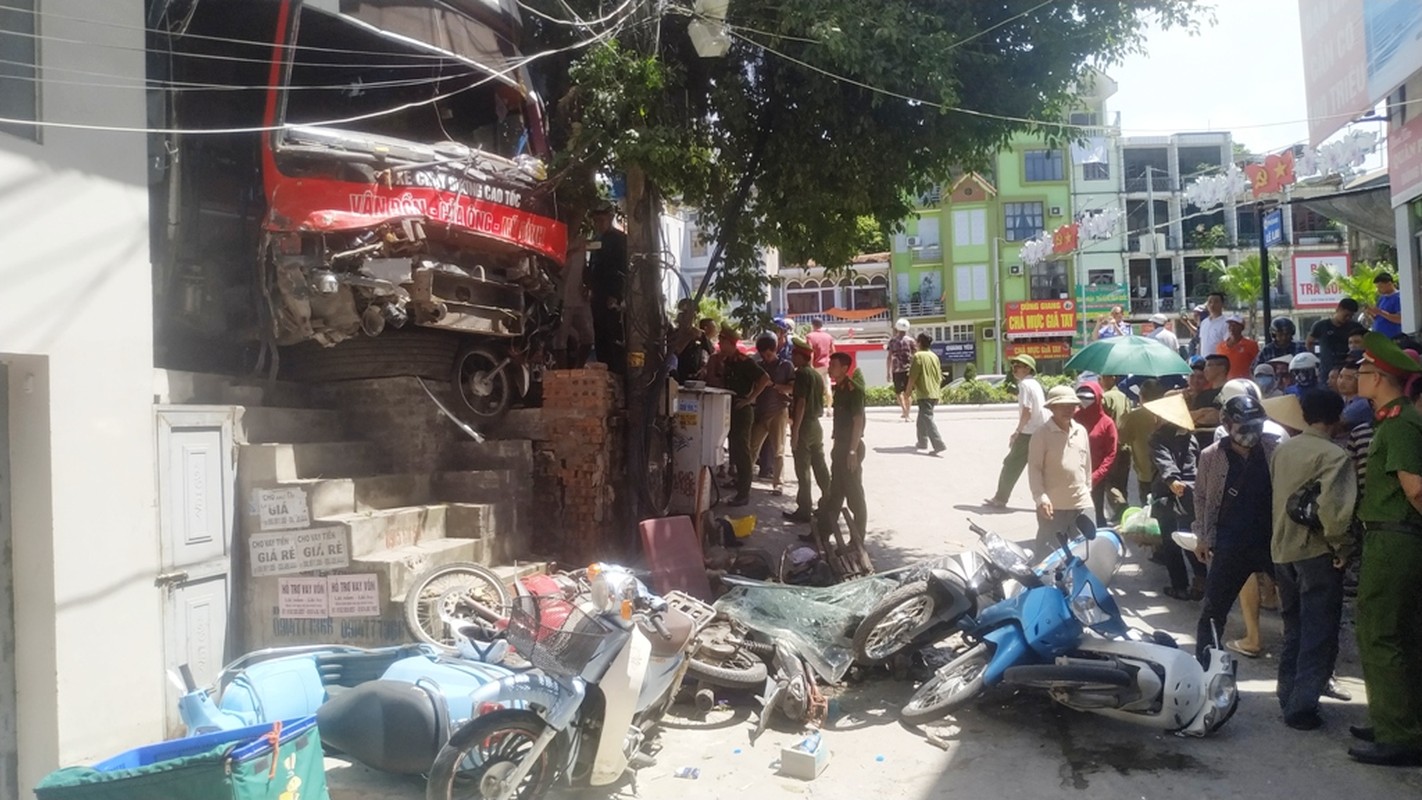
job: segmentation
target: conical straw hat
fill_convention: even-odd
[[[1303,415],[1297,396],[1291,394],[1265,399],[1262,404],[1267,416],[1292,431],[1302,431],[1308,427]]]
[[[1195,424],[1191,416],[1189,408],[1183,395],[1175,394],[1145,403],[1141,406],[1150,411],[1162,420],[1187,430],[1193,429]]]

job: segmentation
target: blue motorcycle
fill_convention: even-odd
[[[1035,664],[1048,664],[1077,648],[1087,627],[1107,637],[1125,637],[1130,634],[1105,583],[1088,567],[1089,553],[1078,553],[1068,546],[1066,534],[1061,534],[1061,557],[1045,575],[1033,569],[1024,552],[1016,548],[989,548],[993,564],[1021,584],[1024,590],[984,609],[976,618],[962,619],[958,624],[973,646],[939,670],[917,690],[901,711],[901,718],[912,725],[940,718],[993,686],[1002,683],[1009,668]],[[1088,544],[1096,539],[1095,526],[1084,514],[1076,524]],[[1116,687],[1121,677],[1103,674],[1102,681]]]

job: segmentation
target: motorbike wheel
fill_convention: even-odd
[[[1051,690],[1062,689],[1087,692],[1096,691],[1108,691],[1112,689],[1128,687],[1134,682],[1133,676],[1126,671],[1115,667],[1080,665],[1039,664],[1009,668],[1004,675],[1004,681],[1013,684]]]
[[[979,643],[939,670],[919,688],[901,710],[900,719],[909,724],[919,724],[940,718],[980,694],[984,687],[983,673],[990,660],[990,651],[987,645]]]
[[[688,658],[687,673],[690,678],[710,684],[727,688],[762,688],[769,673],[765,661],[747,647],[743,639],[727,622],[713,622],[699,638]]]
[[[936,609],[935,599],[928,593],[927,580],[912,582],[892,591],[878,602],[865,616],[855,630],[853,645],[855,659],[862,664],[871,665],[881,663],[912,644],[915,636],[931,619]]]
[[[502,359],[483,347],[475,346],[464,349],[456,357],[451,381],[462,407],[481,421],[488,422],[501,418],[510,406],[514,393],[512,371],[516,368],[511,362],[499,368]]]
[[[439,753],[429,772],[425,800],[452,800],[456,797],[490,798],[498,796],[500,782],[520,764],[546,725],[536,714],[526,711],[501,711],[474,719],[457,730]],[[534,800],[543,796],[554,782],[560,763],[555,750],[556,740],[538,756],[538,760],[512,796],[522,800]]]
[[[454,650],[454,633],[446,619],[474,622],[482,621],[472,608],[471,602],[476,602],[502,616],[507,616],[511,603],[510,595],[501,578],[489,568],[473,562],[456,562],[438,566],[416,577],[405,597],[404,604],[405,621],[410,632],[420,641],[448,650]]]

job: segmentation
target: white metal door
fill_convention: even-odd
[[[199,685],[206,685],[215,679],[228,654],[226,650],[230,588],[229,569],[235,514],[235,449],[233,443],[233,415],[229,409],[205,407],[159,407],[157,424],[161,555],[163,568],[154,583],[165,593],[165,666],[175,674],[179,665],[187,664]],[[180,732],[175,688],[168,704],[168,725],[171,734]]]
[[[0,363],[0,797],[18,797],[17,763],[18,759],[17,698],[15,654],[16,650],[13,587],[11,494],[9,440],[9,404],[7,367]]]

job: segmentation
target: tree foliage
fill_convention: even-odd
[[[1214,276],[1213,290],[1223,293],[1232,307],[1245,309],[1252,330],[1256,306],[1263,297],[1263,291],[1267,288],[1260,268],[1260,260],[1258,254],[1251,254],[1236,264],[1227,264],[1217,258],[1211,258],[1201,262],[1200,267]],[[1280,272],[1280,264],[1277,258],[1271,255],[1269,259],[1269,287],[1277,282]]]
[[[553,53],[534,64],[536,86],[549,103],[554,147],[560,154],[553,171],[561,202],[570,215],[587,206],[597,177],[638,165],[666,196],[700,209],[701,229],[724,248],[725,267],[712,288],[721,299],[759,307],[766,283],[757,259],[760,247],[778,247],[784,264],[844,265],[866,245],[864,219],[891,232],[911,211],[911,198],[961,168],[981,167],[1011,134],[1028,129],[1058,140],[1081,135],[1062,126],[1029,122],[1064,119],[1074,91],[1091,73],[1139,49],[1147,24],[1196,26],[1203,14],[1196,0],[1109,0],[1044,2],[1030,0],[731,0],[728,19],[733,44],[724,58],[699,58],[686,31],[693,12],[683,4],[667,4],[660,19],[640,0],[629,0],[625,14],[617,15],[618,0],[525,0],[526,51]],[[573,46],[595,33],[616,34],[581,50]],[[610,17],[604,24],[568,25],[570,11],[587,20]]]
[[[1337,284],[1340,288],[1344,296],[1354,299],[1363,307],[1377,306],[1378,292],[1373,279],[1378,275],[1386,272],[1398,280],[1395,267],[1391,263],[1359,261],[1353,264],[1351,274],[1342,274],[1323,266],[1318,267],[1314,280],[1321,288]]]

